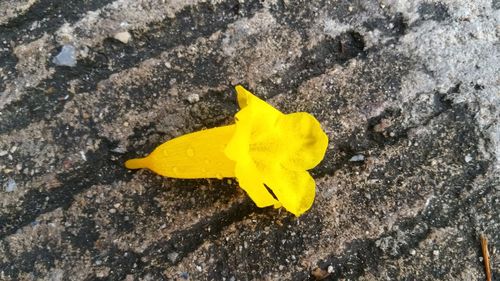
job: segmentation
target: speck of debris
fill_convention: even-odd
[[[6,185],[5,190],[7,192],[13,192],[17,187],[17,185],[14,179],[10,178],[9,178]]]
[[[353,162],[357,162],[364,161],[364,155],[358,154],[360,155],[356,155],[350,158],[349,161]]]
[[[200,98],[198,94],[190,94],[187,98],[188,102],[192,104],[197,102],[201,99]]]
[[[67,66],[72,67],[76,66],[76,50],[74,46],[70,45],[64,45],[61,50],[60,52],[52,61],[54,64],[62,66]]]
[[[126,152],[127,151],[125,147],[121,146],[119,146],[113,149],[111,149],[111,152],[122,154]]]
[[[114,40],[115,39],[125,44],[126,44],[130,41],[131,37],[131,34],[127,31],[123,31],[125,32],[120,32],[115,34],[114,36]]]
[[[472,161],[473,158],[472,157],[469,153],[468,155],[466,155],[464,160],[466,161],[464,162],[468,162],[467,163],[471,161]]]
[[[169,253],[167,256],[169,260],[173,263],[177,260],[179,254],[175,252],[171,252],[173,253]]]
[[[80,151],[80,154],[83,160],[86,161],[87,161],[87,159],[84,151]]]
[[[329,276],[329,272],[321,268],[317,267],[311,273],[313,277],[317,280],[323,280],[327,277]]]

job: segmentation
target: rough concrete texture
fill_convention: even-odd
[[[489,241],[493,275],[500,276],[500,75],[500,3],[495,0],[238,1],[68,0],[4,0],[0,4],[0,280],[472,280],[485,280],[478,235],[485,234]],[[331,142],[324,161],[312,171],[317,183],[317,197],[311,210],[299,218],[281,210],[256,208],[233,180],[178,180],[162,178],[147,171],[130,172],[123,168],[124,160],[145,154],[164,141],[185,133],[230,123],[237,108],[233,87],[240,83],[285,112],[308,111],[315,115],[328,133]],[[75,46],[77,58],[76,67],[58,66],[52,61],[64,45]]]

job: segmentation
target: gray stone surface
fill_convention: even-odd
[[[500,276],[500,170],[500,54],[499,50],[500,6],[496,0],[261,1],[7,0],[0,3],[0,187],[0,280],[318,280],[485,280],[478,235],[484,233],[489,240],[494,276]],[[309,111],[317,117],[329,135],[330,145],[324,161],[312,171],[317,183],[317,197],[311,210],[298,219],[281,210],[256,208],[233,180],[177,180],[159,177],[147,171],[130,172],[123,168],[124,160],[146,154],[163,141],[197,130],[231,123],[237,109],[233,87],[240,83],[284,112]],[[77,61],[75,67],[57,66],[52,61],[64,45],[75,46]],[[116,39],[116,34],[131,34],[127,40]],[[13,180],[17,188],[5,190]]]

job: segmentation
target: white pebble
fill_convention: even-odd
[[[353,162],[357,162],[365,160],[364,159],[364,155],[359,154],[361,155],[356,155],[352,157],[351,157],[349,161]]]
[[[175,252],[171,252],[173,253],[169,253],[167,256],[169,260],[173,263],[177,260],[179,254]]]
[[[468,162],[467,163],[471,161],[472,161],[473,158],[472,157],[469,153],[468,155],[466,155],[464,160],[466,161],[464,162]]]
[[[187,98],[188,102],[193,103],[195,103],[199,101],[200,99],[199,95],[197,94],[189,94]]]
[[[10,178],[9,178],[7,182],[7,184],[5,188],[5,191],[8,192],[13,192],[17,187],[17,185],[14,179]]]
[[[120,32],[115,34],[114,37],[115,39],[120,41],[125,44],[126,44],[130,41],[131,37],[131,34],[127,31],[123,31],[125,32]]]
[[[68,66],[72,67],[76,66],[76,50],[74,46],[70,45],[64,45],[61,51],[52,61],[54,64],[62,66]]]
[[[84,151],[80,151],[80,153],[79,151],[80,155],[84,161],[87,161],[87,159]]]

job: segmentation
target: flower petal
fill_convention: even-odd
[[[265,187],[262,181],[262,177],[257,169],[251,160],[249,158],[245,159],[242,159],[236,163],[235,174],[238,180],[240,187],[246,191],[249,196],[255,203],[259,207],[265,207],[273,205],[276,207],[280,207],[280,204],[268,191]]]
[[[237,97],[238,103],[241,109],[243,109],[248,106],[263,108],[270,113],[274,112],[274,114],[281,113],[281,112],[269,104],[257,97],[240,85],[237,85],[235,88],[237,92]]]
[[[227,157],[235,161],[238,161],[242,155],[248,155],[251,143],[256,143],[260,140],[265,141],[270,134],[274,134],[276,130],[275,124],[280,117],[285,115],[279,111],[246,90],[241,86],[237,86],[236,88],[238,95],[238,101],[242,109],[235,115],[236,123],[236,129],[234,134],[228,144],[225,150]]]
[[[269,169],[264,176],[264,180],[268,187],[271,189],[285,209],[297,216],[299,216],[309,209],[313,203],[315,195],[315,182],[314,180],[307,171],[295,171],[287,169],[278,165],[274,165],[274,168]]]
[[[235,133],[226,147],[225,152],[228,158],[236,162],[235,174],[241,186],[259,207],[274,205],[276,207],[282,205],[289,211],[297,216],[299,216],[311,207],[315,196],[315,181],[306,170],[314,167],[323,159],[328,143],[328,138],[321,128],[319,122],[311,115],[304,112],[285,115],[265,102],[253,95],[242,87],[237,85],[238,101],[241,109],[236,115],[236,128]],[[272,196],[265,186],[272,190]]]
[[[310,113],[303,112],[284,115],[278,119],[277,126],[279,131],[278,133],[281,145],[281,157],[280,162],[287,168],[291,170],[306,170],[311,169],[320,163],[324,156],[328,145],[328,138],[322,129],[320,124]]]

